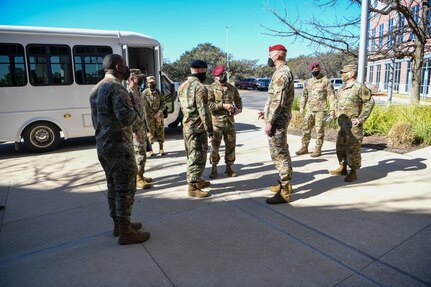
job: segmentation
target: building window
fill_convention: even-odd
[[[400,78],[401,72],[401,62],[399,62],[395,64],[395,71],[394,82],[394,89],[395,91],[399,91]]]
[[[379,40],[378,47],[381,49],[383,45],[384,29],[384,24],[380,24],[379,27]]]
[[[397,35],[398,33],[398,38],[397,43],[401,43],[403,42],[404,34],[404,25],[405,17],[404,15],[400,13],[399,15],[398,24],[398,30]]]
[[[406,82],[406,92],[409,92],[411,88],[411,61],[408,61],[407,64]]]
[[[376,28],[374,28],[372,29],[371,38],[371,51],[375,51],[375,46],[376,32]]]
[[[417,5],[412,8],[412,14],[415,22],[418,23],[419,19],[419,5]],[[411,32],[410,35],[410,40],[414,40],[415,38],[415,36],[413,32]]]
[[[380,83],[381,69],[381,65],[379,65],[381,64],[377,65],[376,76],[376,84],[379,88]]]
[[[102,65],[104,57],[108,54],[112,54],[112,48],[107,46],[74,46],[73,49],[75,72],[75,78],[77,83],[81,85],[90,84],[95,84],[99,82],[104,76],[104,71]]]
[[[430,78],[431,70],[431,63],[429,59],[425,61],[422,67],[421,86],[421,95],[424,97],[428,95],[429,91]]]
[[[393,42],[393,35],[394,23],[394,19],[392,18],[390,18],[388,24],[388,41],[387,43],[388,47],[392,47],[394,43]]]
[[[369,77],[368,82],[372,84],[373,84],[373,78],[374,74],[373,76],[374,72],[374,66],[370,65],[369,70]]]
[[[390,63],[386,63],[385,66],[385,71],[384,86],[384,90],[388,90],[388,86],[390,79],[391,69],[391,65]]]
[[[69,85],[73,83],[72,69],[70,47],[63,45],[39,45],[31,44],[27,46],[27,53],[30,77],[30,83],[35,86],[54,85]]]
[[[26,86],[27,82],[24,58],[24,47],[19,44],[6,44],[2,43],[0,46],[0,87]]]

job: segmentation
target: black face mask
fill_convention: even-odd
[[[200,73],[192,74],[192,76],[194,76],[198,78],[201,83],[203,83],[206,79],[206,72],[204,72]]]
[[[154,83],[150,83],[152,84],[149,84],[150,89],[153,90],[156,88],[156,84]]]
[[[320,71],[312,71],[312,75],[315,77],[317,77],[320,73]]]
[[[273,62],[272,58],[268,58],[268,62],[267,63],[269,67],[274,67],[275,65],[274,60]]]
[[[138,80],[137,83],[138,87],[142,86],[143,82],[143,79],[142,78]]]
[[[225,73],[219,77],[219,82],[222,83],[226,83],[227,81],[227,74]]]

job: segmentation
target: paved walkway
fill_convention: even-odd
[[[0,146],[0,205],[7,206],[0,214],[0,286],[206,286],[431,286],[431,147],[402,155],[363,148],[363,167],[359,172],[359,181],[347,185],[341,177],[329,176],[326,170],[337,166],[333,143],[325,142],[323,156],[317,159],[293,155],[300,145],[300,137],[288,135],[294,169],[294,201],[289,205],[267,206],[264,199],[272,194],[266,188],[276,182],[277,176],[271,161],[261,122],[256,120],[256,111],[246,110],[238,119],[237,161],[234,166],[241,176],[227,179],[223,174],[224,164],[219,165],[220,177],[213,181],[210,189],[212,196],[206,199],[187,198],[185,180],[185,157],[182,136],[178,129],[169,131],[165,149],[168,153],[165,157],[149,158],[147,175],[156,178],[154,188],[137,192],[132,219],[143,221],[145,228],[152,233],[151,239],[143,244],[120,246],[111,234],[112,224],[108,216],[104,175],[97,160],[93,139],[68,142],[57,151],[46,154],[11,153],[6,146]],[[207,178],[209,166],[204,173]]]

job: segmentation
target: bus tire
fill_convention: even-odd
[[[60,130],[55,124],[48,122],[35,122],[26,127],[23,131],[22,136],[24,140],[24,145],[29,151],[36,152],[45,152],[50,151],[54,149],[59,145],[60,139]]]

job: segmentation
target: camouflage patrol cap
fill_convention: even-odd
[[[141,71],[140,69],[130,69],[130,77],[142,77],[144,76]]]
[[[357,65],[353,64],[350,64],[345,66],[341,69],[343,70],[340,70],[340,73],[344,73],[352,71],[357,71]]]
[[[155,76],[148,76],[146,79],[147,82],[156,82],[156,80]]]

